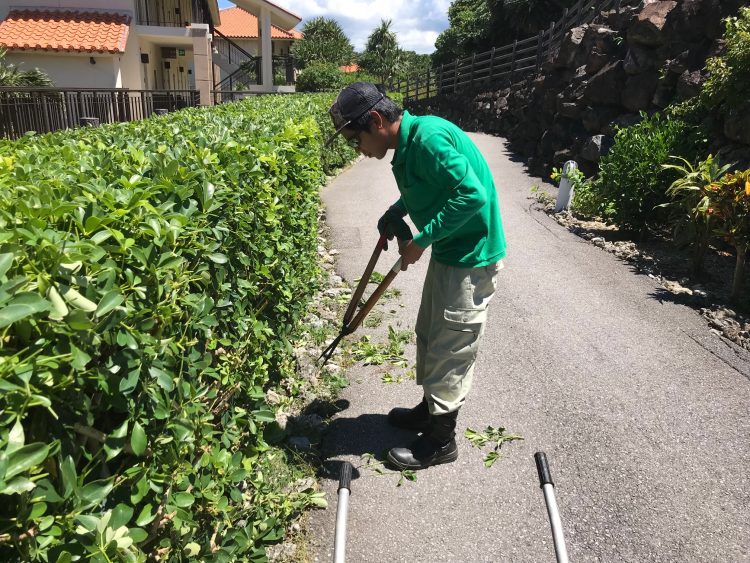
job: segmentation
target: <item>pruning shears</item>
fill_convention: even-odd
[[[323,360],[321,367],[325,365],[332,356],[335,350],[342,339],[356,330],[386,290],[401,269],[401,258],[398,259],[355,316],[356,307],[363,295],[366,287],[368,285],[376,264],[382,251],[387,245],[388,236],[385,232],[380,237],[369,261],[343,317],[343,323],[340,333],[322,353],[318,360]]]

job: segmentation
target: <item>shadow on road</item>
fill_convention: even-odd
[[[357,465],[366,465],[372,461],[383,462],[387,453],[391,448],[410,444],[418,435],[414,432],[404,431],[391,427],[387,422],[386,414],[364,414],[353,418],[349,418],[342,416],[333,420],[329,425],[322,442],[323,462],[320,476],[327,479],[338,480],[342,460],[340,458],[354,456],[358,460],[351,460],[356,469]],[[358,477],[358,473],[353,473],[353,478]]]

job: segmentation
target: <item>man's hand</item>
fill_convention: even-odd
[[[409,265],[413,264],[420,259],[425,249],[416,244],[413,240],[410,240],[399,245],[399,252],[401,255],[401,271],[406,271]]]
[[[395,205],[392,205],[383,215],[379,220],[377,226],[379,233],[387,236],[387,240],[392,240],[394,236],[398,239],[408,240],[412,238],[411,230],[403,219],[405,212]],[[388,250],[387,241],[383,249]]]

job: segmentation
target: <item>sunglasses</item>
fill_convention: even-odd
[[[347,144],[354,149],[358,149],[361,143],[360,134],[358,131],[355,135],[350,138],[346,139]]]

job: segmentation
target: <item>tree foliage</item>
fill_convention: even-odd
[[[4,49],[0,48],[0,86],[19,87],[48,87],[53,85],[52,80],[42,71],[37,68],[29,71],[23,71],[19,69],[17,65],[5,62],[4,59],[7,53]]]
[[[426,54],[419,54],[414,51],[401,51],[401,65],[397,74],[398,78],[402,79],[426,73],[432,66],[432,59],[430,55]]]
[[[700,101],[709,108],[718,108],[722,114],[728,114],[730,110],[741,108],[748,103],[750,96],[750,84],[747,78],[750,74],[750,7],[745,7],[740,9],[739,17],[726,18],[724,31],[725,51],[720,55],[709,59],[706,65],[709,75],[701,93]]]
[[[379,81],[384,84],[389,82],[396,74],[401,66],[402,54],[395,32],[391,30],[392,20],[382,19],[380,25],[373,30],[369,37],[364,51],[360,58],[360,67],[366,71],[378,77]]]
[[[441,33],[436,41],[436,50],[432,57],[435,65],[448,63],[458,58],[466,57],[472,53],[485,51],[491,48],[507,45],[513,41],[526,38],[549,26],[550,22],[561,18],[564,8],[573,6],[576,0],[454,0],[448,11],[450,27]]]
[[[303,38],[295,42],[292,47],[291,52],[296,59],[300,68],[304,68],[315,63],[328,63],[338,66],[351,64],[355,58],[353,45],[343,31],[340,25],[333,18],[317,17],[306,22],[302,28]]]

